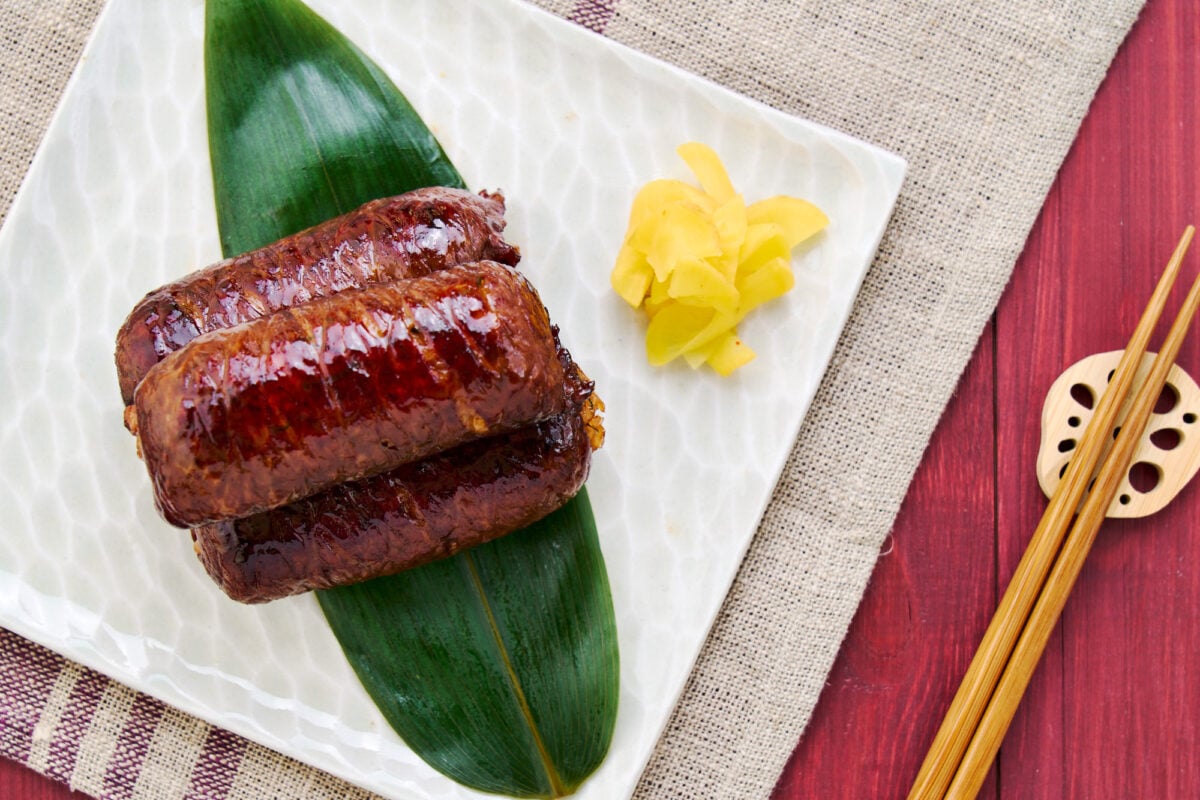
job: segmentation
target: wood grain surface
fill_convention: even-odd
[[[1115,61],[1041,214],[992,323],[986,331],[930,446],[810,726],[775,791],[774,800],[904,797],[994,606],[1046,504],[1034,474],[1043,395],[1060,371],[1084,355],[1122,347],[1185,223],[1200,221],[1200,141],[1194,129],[1200,76],[1200,4],[1193,0],[1151,0]],[[1193,482],[1169,508],[1147,519],[1109,522],[1098,540],[980,797],[1014,799],[1194,798],[1200,795],[1200,645],[1200,491]],[[0,759],[0,799],[51,800],[81,797],[13,762]],[[1186,344],[1178,362],[1194,376],[1200,376],[1199,334]],[[1190,255],[1184,279],[1200,268],[1200,253]]]
[[[1040,216],[1008,289],[931,443],[816,713],[775,792],[775,799],[904,797],[985,625],[1046,504],[1035,475],[1041,401],[1057,374],[1085,355],[1122,347],[1186,223],[1197,221],[1200,210],[1200,143],[1194,130],[1200,62],[1200,5],[1191,0],[1151,0],[1113,65]],[[1194,481],[1168,509],[1146,519],[1109,522],[1102,531],[984,789],[983,798],[1196,798],[1200,792],[1200,601],[1200,493]],[[1200,374],[1200,335],[1192,336],[1178,361],[1190,374]],[[1186,261],[1181,285],[1200,269],[1200,252]],[[1179,290],[1166,312],[1173,316],[1185,291]]]

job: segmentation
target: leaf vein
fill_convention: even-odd
[[[510,658],[473,556],[469,551],[461,554],[479,599],[515,697],[521,713],[532,735],[542,766],[545,771],[554,797],[562,797],[568,794],[550,756],[534,719],[520,682]]]
[[[306,133],[316,153],[317,162],[320,166],[325,183],[337,212],[342,213],[349,211],[339,195],[335,183],[329,170],[326,157],[321,146],[316,127],[309,116],[302,100],[304,94],[291,71],[286,71],[282,77],[282,81],[303,124]],[[263,26],[268,32],[271,42],[277,53],[280,63],[286,63],[288,54],[279,38],[276,28],[270,25]]]

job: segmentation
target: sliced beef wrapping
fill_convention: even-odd
[[[439,453],[466,442],[540,422],[565,410],[564,369],[556,334],[534,289],[513,268],[490,261],[445,269],[420,278],[340,293],[198,337],[153,367],[137,387],[134,398],[136,430],[160,511],[168,522],[183,527],[246,516],[290,503],[348,480],[357,480]]]
[[[598,445],[599,419],[593,415],[589,382],[572,395],[569,409],[543,422],[504,435],[468,443],[450,451],[365,480],[346,483],[284,507],[253,516],[194,528],[192,534],[197,555],[212,578],[234,600],[255,604],[311,590],[351,584],[426,564],[523,528],[559,508],[579,490],[587,476],[592,448]]]
[[[520,253],[503,241],[504,197],[436,186],[370,202],[352,212],[243,255],[224,260],[151,292],[137,304],[117,333],[116,362],[123,403],[131,404],[135,387],[154,364],[202,334],[250,321],[276,311],[347,290],[422,275],[458,264],[486,260],[515,265]]]

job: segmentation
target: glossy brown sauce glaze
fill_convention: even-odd
[[[598,446],[602,429],[591,396],[592,386],[571,367],[566,392],[569,408],[548,420],[507,434],[468,443],[446,452],[361,481],[345,483],[292,504],[257,515],[195,528],[192,532],[196,552],[209,574],[232,599],[247,603],[263,602],[315,589],[351,584],[425,564],[523,528],[562,506],[581,487],[588,474],[592,449]]]
[[[503,241],[504,197],[443,187],[432,187],[370,202],[353,211],[254,251],[219,262],[151,292],[137,304],[118,332],[116,358],[120,388],[125,405],[131,404],[135,387],[154,364],[201,334],[253,320],[273,312],[348,290],[425,274],[457,264],[486,260],[515,265],[520,258],[517,250]]]
[[[152,368],[135,391],[138,437],[163,518],[182,528],[269,510],[347,481],[374,475],[484,436],[516,430],[564,411],[564,368],[555,332],[535,291],[514,269],[492,261],[445,269],[420,278],[339,293],[199,337]]]

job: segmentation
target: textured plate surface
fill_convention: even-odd
[[[579,363],[594,377],[607,404],[608,444],[597,456],[589,486],[612,583],[622,651],[620,711],[611,755],[578,796],[611,799],[629,795],[677,698],[764,509],[886,223],[904,174],[903,160],[835,132],[797,120],[622,48],[540,11],[511,3],[312,0],[312,5],[374,57],[425,117],[468,182],[478,188],[503,188],[509,200],[509,236]],[[477,797],[425,767],[391,731],[361,690],[310,595],[249,608],[227,600],[202,572],[185,533],[168,527],[154,512],[149,482],[124,429],[112,355],[115,330],[142,293],[218,257],[202,98],[202,0],[111,0],[0,237],[0,623],[95,669],[233,731],[396,799]],[[686,368],[650,369],[643,353],[644,322],[609,291],[607,278],[635,187],[654,177],[688,177],[673,148],[692,138],[714,146],[748,201],[781,192],[806,197],[827,211],[832,225],[796,259],[797,289],[750,318],[740,330],[760,357],[729,380]]]

